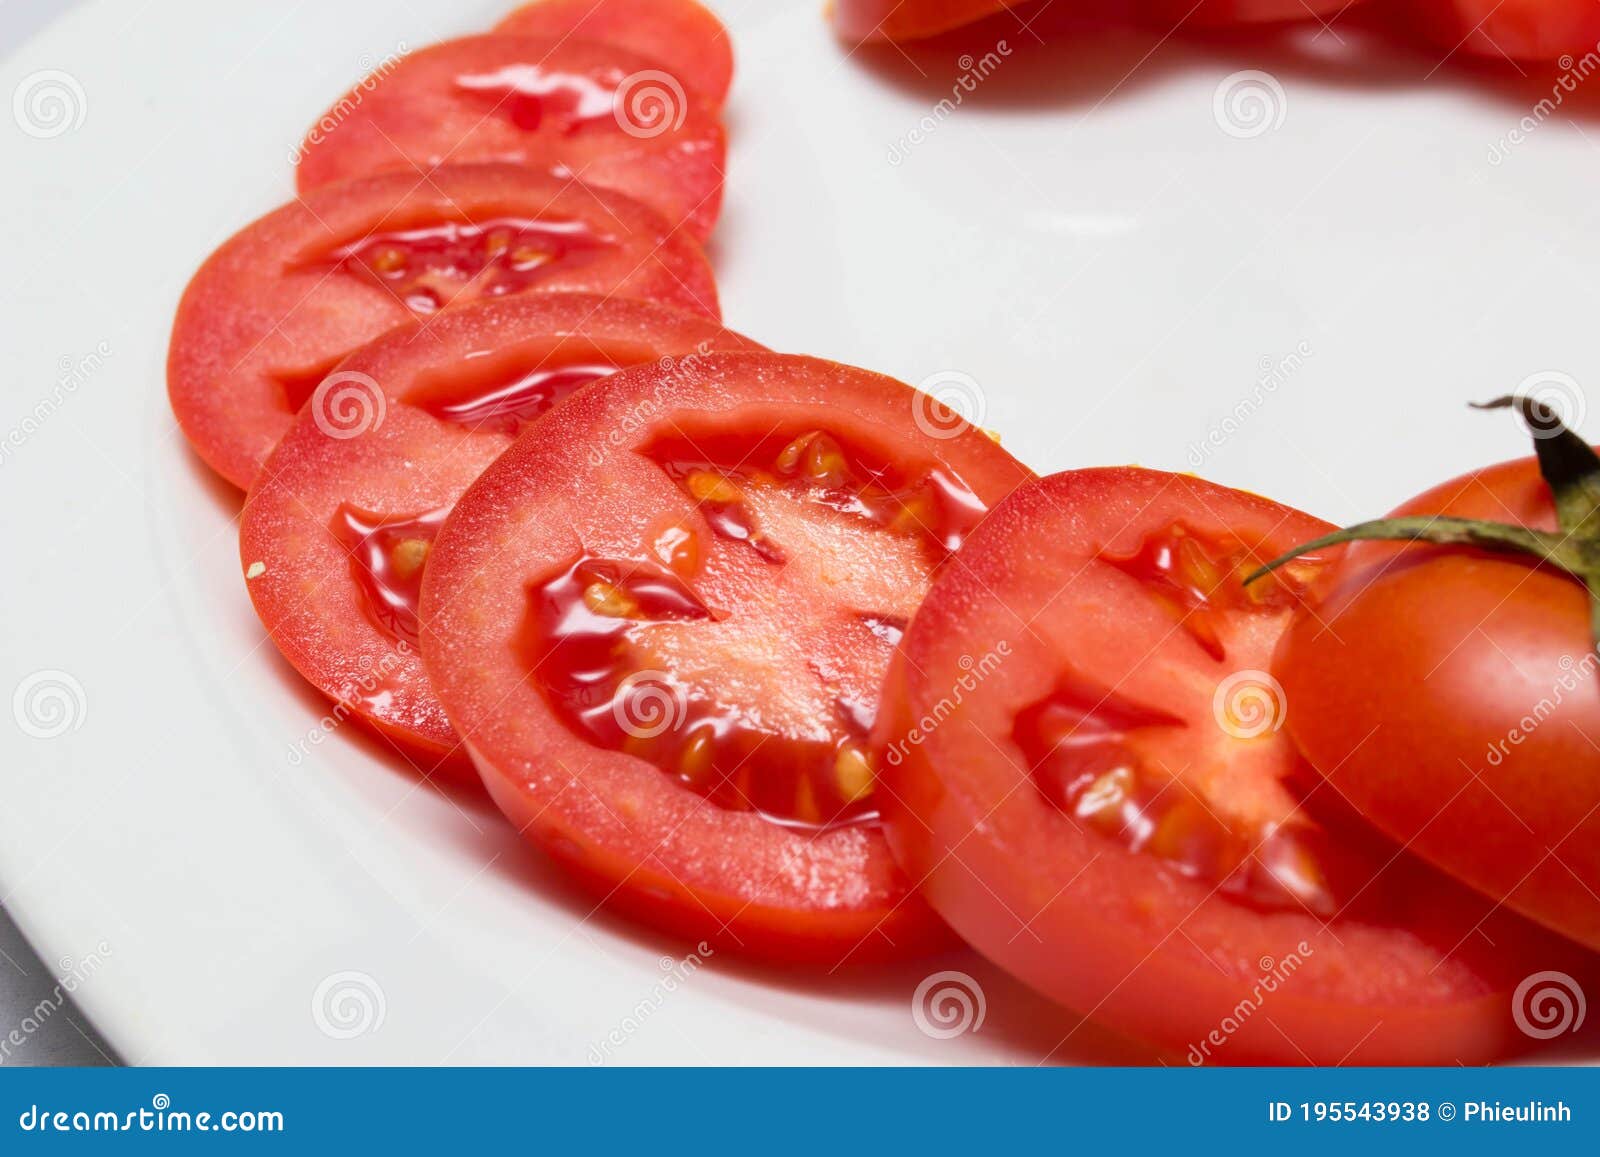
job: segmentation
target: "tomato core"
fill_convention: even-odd
[[[1150,595],[1170,612],[1213,659],[1224,660],[1223,627],[1228,615],[1255,610],[1290,610],[1303,599],[1309,565],[1278,572],[1277,583],[1257,582],[1246,587],[1244,579],[1265,561],[1241,541],[1198,533],[1179,521],[1147,537],[1133,553],[1123,556],[1102,554],[1100,559],[1144,584]]]
[[[381,286],[417,315],[430,315],[446,305],[521,292],[559,267],[568,270],[617,243],[578,220],[507,218],[478,222],[447,222],[370,235],[334,249],[306,266],[336,270]]]
[[[395,518],[366,512],[344,503],[335,512],[331,529],[351,553],[351,573],[362,593],[363,606],[372,622],[394,639],[415,646],[419,638],[418,604],[424,567],[435,537],[452,508],[448,506],[418,515]]]
[[[748,544],[756,553],[780,565],[784,560],[781,549],[767,539],[754,510],[761,494],[779,490],[801,495],[803,500],[919,540],[929,547],[935,564],[956,551],[985,513],[984,505],[964,483],[936,466],[910,478],[890,466],[848,451],[837,438],[824,430],[811,430],[799,435],[773,434],[756,441],[712,431],[659,439],[643,450],[696,502],[715,534]]]
[[[642,757],[722,808],[758,812],[782,824],[817,828],[876,820],[870,801],[874,778],[864,753],[866,729],[847,715],[826,739],[776,737],[743,712],[663,671],[646,667],[633,644],[654,623],[718,619],[677,574],[656,564],[583,557],[532,589],[529,628],[524,637],[525,658],[569,727],[599,745]]]
[[[552,345],[541,343],[535,347],[481,352],[436,373],[421,377],[405,396],[405,402],[437,418],[474,431],[487,431],[513,436],[560,401],[584,385],[614,372],[622,365],[648,358],[648,350],[603,349],[585,339],[569,338]]]
[[[1066,817],[1136,851],[1155,855],[1191,877],[1214,884],[1222,894],[1264,910],[1306,910],[1329,917],[1340,907],[1328,877],[1331,852],[1325,833],[1288,800],[1262,814],[1232,814],[1208,791],[1209,761],[1237,767],[1259,757],[1267,774],[1282,774],[1282,751],[1250,748],[1252,744],[1280,745],[1280,739],[1233,736],[1222,719],[1190,720],[1144,704],[1065,669],[1052,692],[1016,715],[1013,736],[1028,760],[1036,789]],[[1179,521],[1148,535],[1130,554],[1100,554],[1100,560],[1133,578],[1214,659],[1222,661],[1241,616],[1286,614],[1300,600],[1316,563],[1308,562],[1276,583],[1244,586],[1242,579],[1260,564],[1258,553],[1240,540],[1198,532]],[[1194,759],[1195,729],[1210,729],[1198,746],[1203,757]]]
[[[736,685],[743,671],[739,638],[711,630],[732,616],[709,604],[692,586],[710,553],[700,533],[679,518],[650,527],[645,537],[656,560],[643,562],[583,556],[530,588],[530,612],[520,645],[525,662],[567,727],[592,742],[641,757],[717,805],[732,811],[752,811],[786,826],[813,829],[876,822],[875,776],[865,751],[877,704],[870,696],[836,695],[818,717],[777,721]],[[692,500],[714,539],[739,545],[727,567],[752,569],[755,583],[776,583],[796,551],[814,543],[800,526],[851,524],[902,545],[886,548],[909,572],[907,585],[915,590],[982,517],[983,505],[965,484],[938,466],[910,474],[851,449],[827,430],[748,437],[735,432],[675,430],[641,449]],[[859,605],[844,591],[813,609],[823,642],[805,657],[804,681],[830,684],[840,669],[870,667],[875,687],[906,625],[903,615],[881,607]],[[726,664],[716,676],[675,671],[675,658],[683,653],[669,624],[703,623],[709,630],[696,646]],[[747,615],[762,615],[760,598],[741,603]]]

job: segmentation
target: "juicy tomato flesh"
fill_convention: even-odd
[[[699,93],[714,106],[720,106],[726,96],[734,66],[729,36],[715,15],[693,0],[535,0],[511,12],[494,28],[497,33],[555,38],[570,38],[614,44],[661,64],[679,80]]]
[[[307,265],[334,269],[384,287],[416,315],[426,316],[449,304],[463,304],[481,298],[521,293],[560,268],[569,270],[617,243],[578,220],[508,218],[478,222],[445,222],[412,229],[375,234],[337,248]]]
[[[392,173],[320,188],[250,224],[213,253],[185,291],[174,326],[168,362],[169,395],[184,433],[206,462],[239,487],[248,488],[295,415],[339,362],[392,327],[423,318],[435,323],[449,307],[512,300],[554,291],[654,301],[712,318],[718,314],[713,276],[702,252],[643,205],[515,164],[442,165],[419,183],[414,173]]]
[[[1230,801],[1204,798],[1205,776],[1195,776],[1198,787],[1177,781],[1193,763],[1194,734],[1184,718],[1097,685],[1067,667],[1052,693],[1018,712],[1013,737],[1028,758],[1036,788],[1063,813],[1131,850],[1157,856],[1188,876],[1216,886],[1223,893],[1262,909],[1306,909],[1330,917],[1341,906],[1325,866],[1331,850],[1323,830],[1298,814],[1286,820],[1259,815],[1229,816]],[[1100,559],[1133,578],[1214,660],[1226,659],[1228,636],[1239,615],[1282,614],[1303,600],[1315,563],[1273,574],[1246,588],[1241,579],[1259,564],[1259,555],[1240,541],[1198,533],[1179,521],[1146,536],[1135,552],[1125,555],[1101,554]],[[1241,704],[1224,703],[1226,729],[1247,735],[1251,721],[1239,718]]]
[[[406,403],[472,431],[486,430],[513,436],[575,390],[611,373],[637,356],[621,349],[607,350],[577,338],[563,342],[559,353],[540,358],[535,368],[528,369],[529,352],[513,350],[498,358],[483,359],[487,364],[442,376],[435,382],[423,381],[406,395]],[[345,503],[336,512],[330,529],[351,551],[351,574],[361,591],[364,610],[375,625],[395,639],[415,645],[419,639],[418,608],[424,566],[436,534],[453,507],[448,506],[412,516],[376,515]]]
[[[393,638],[415,645],[419,639],[417,609],[424,565],[438,531],[452,508],[445,507],[412,517],[382,516],[346,504],[336,510],[330,529],[351,553],[351,575],[361,589],[364,607],[371,621]]]
[[[569,337],[551,351],[511,349],[473,359],[454,372],[420,380],[405,396],[406,403],[472,432],[486,430],[513,436],[576,390],[628,364],[651,358],[648,350]]]
[[[1192,638],[1215,660],[1226,657],[1222,633],[1228,617],[1257,609],[1279,612],[1292,609],[1304,599],[1312,563],[1285,568],[1247,587],[1243,580],[1261,564],[1258,554],[1240,541],[1198,534],[1182,522],[1177,522],[1145,538],[1137,551],[1127,555],[1101,554],[1100,559],[1145,585],[1150,596],[1168,610]]]
[[[719,212],[726,137],[712,107],[649,59],[619,47],[565,36],[551,39],[482,34],[434,44],[408,56],[376,82],[370,77],[341,99],[304,138],[295,176],[302,191],[379,172],[426,173],[439,166],[479,162],[514,163],[560,179],[627,194],[660,213],[671,230],[683,225],[699,241],[708,237]]]
[[[753,705],[724,702],[725,689],[676,675],[662,658],[677,647],[657,648],[657,636],[727,619],[731,612],[707,606],[691,583],[707,552],[694,530],[677,522],[652,534],[659,565],[584,556],[532,586],[523,649],[526,663],[569,729],[601,746],[639,756],[729,811],[754,811],[785,825],[816,829],[875,820],[873,772],[864,750],[875,712],[867,703],[840,699],[820,728],[783,729]],[[827,430],[810,430],[797,437],[748,438],[720,433],[655,441],[644,451],[696,504],[714,536],[747,548],[762,566],[779,569],[788,562],[787,550],[768,532],[767,514],[810,507],[824,519],[842,517],[909,542],[925,573],[954,551],[982,514],[982,504],[959,480],[934,467],[917,478],[901,478],[851,452]],[[835,607],[883,667],[903,630],[904,618],[886,609]],[[820,669],[830,664],[824,649],[814,659]],[[736,643],[725,657],[736,667]]]
[[[547,70],[531,64],[512,64],[491,72],[461,74],[454,79],[458,89],[483,99],[486,111],[507,118],[520,129],[531,131],[542,128],[568,135],[597,122],[611,120],[618,87],[626,77],[619,71],[601,76]]]

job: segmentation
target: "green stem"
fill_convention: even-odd
[[[1549,406],[1535,399],[1505,396],[1474,406],[1480,409],[1515,408],[1533,435],[1541,475],[1550,489],[1560,532],[1543,531],[1508,523],[1434,515],[1392,517],[1360,523],[1307,542],[1252,572],[1244,581],[1246,585],[1311,552],[1351,542],[1375,540],[1421,542],[1444,546],[1460,546],[1527,556],[1560,569],[1582,583],[1591,597],[1591,637],[1600,648],[1600,454],[1565,426]]]
[[[1508,553],[1531,554],[1564,569],[1570,569],[1563,536],[1508,524],[1451,517],[1424,515],[1373,520],[1342,529],[1303,544],[1252,572],[1244,581],[1247,585],[1298,558],[1318,550],[1355,541],[1390,540],[1468,546]]]
[[[1485,403],[1472,403],[1475,409],[1516,408],[1532,434],[1542,477],[1550,486],[1560,528],[1569,534],[1574,533],[1600,510],[1600,458],[1589,444],[1564,426],[1559,417],[1549,406],[1535,399],[1504,396]]]

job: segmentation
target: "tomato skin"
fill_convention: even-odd
[[[545,123],[549,113],[538,115],[533,126],[518,124],[505,97],[463,93],[460,80],[531,69],[545,77],[574,76],[603,86],[661,71],[660,64],[613,45],[501,35],[483,35],[442,42],[409,54],[385,76],[364,82],[334,104],[304,138],[295,177],[301,194],[326,184],[387,171],[404,171],[414,180],[444,163],[509,162],[623,193],[652,208],[702,242],[708,237],[720,211],[726,139],[718,116],[690,89],[681,101],[668,89],[668,104],[643,110],[671,117],[673,126],[661,132],[627,132],[610,106],[571,131]]]
[[[498,33],[559,39],[567,36],[613,44],[663,64],[715,108],[723,104],[732,79],[734,65],[731,41],[719,18],[695,0],[535,0],[509,13],[493,30]]]
[[[1150,853],[1136,852],[1069,820],[1032,789],[1026,759],[1010,737],[1016,710],[1052,684],[1063,661],[1087,667],[1107,682],[1126,670],[1130,686],[1182,685],[1184,671],[1209,670],[1196,659],[1140,672],[1137,641],[1125,658],[1115,654],[1124,637],[1153,629],[1103,581],[1075,597],[1078,575],[1094,565],[1077,552],[1087,542],[1091,555],[1177,513],[1200,527],[1253,528],[1267,545],[1288,547],[1326,528],[1321,522],[1268,501],[1182,476],[1123,468],[1074,471],[1041,480],[998,507],[926,598],[895,657],[874,742],[885,782],[885,820],[893,852],[935,909],[980,952],[1045,994],[1113,1029],[1163,1045],[1194,1063],[1478,1063],[1530,1044],[1511,1017],[1509,993],[1527,974],[1547,968],[1575,969],[1577,952],[1407,857],[1377,856],[1378,885],[1329,922],[1297,910],[1257,911],[1223,897],[1210,883],[1180,875]],[[1004,641],[1010,650],[951,709],[937,706]],[[1229,664],[1266,663],[1273,640],[1270,632],[1230,649]],[[1498,951],[1467,938],[1485,917]],[[1282,734],[1250,742],[1288,745]],[[1259,1010],[1236,1011],[1253,998]],[[1275,977],[1292,960],[1292,976]]]
[[[1428,546],[1358,543],[1349,548],[1326,599],[1313,615],[1295,621],[1281,643],[1273,668],[1294,704],[1287,727],[1310,762],[1375,825],[1442,869],[1522,914],[1600,950],[1600,667],[1593,656],[1587,596],[1577,581],[1519,558]],[[1489,467],[1448,482],[1407,502],[1395,512],[1511,521],[1539,529],[1556,529],[1554,509],[1534,458]]]
[[[908,887],[876,826],[854,825],[801,833],[748,811],[723,810],[638,756],[595,745],[559,720],[512,645],[526,617],[530,584],[578,550],[633,558],[641,534],[660,514],[694,509],[662,472],[634,450],[684,421],[709,421],[762,434],[780,424],[813,424],[904,462],[913,455],[954,471],[991,504],[1028,477],[1027,471],[980,432],[967,427],[946,440],[925,436],[915,424],[917,394],[892,379],[813,358],[725,353],[683,359],[674,367],[627,370],[578,394],[529,431],[475,483],[439,536],[422,591],[423,645],[429,673],[494,798],[527,838],[595,889],[604,901],[651,924],[737,952],[785,962],[834,964],[911,955],[951,944],[948,931]],[[734,572],[717,604],[738,608],[744,573]],[[775,614],[803,613],[790,599]],[[747,548],[712,545],[724,557]],[[774,681],[766,662],[755,675]]]
[[[339,243],[421,223],[486,220],[501,216],[552,217],[592,222],[600,230],[618,230],[625,241],[612,255],[570,270],[552,270],[533,290],[613,293],[656,301],[715,319],[719,314],[714,278],[700,247],[646,208],[620,195],[538,176],[514,165],[455,165],[439,169],[427,183],[403,174],[383,175],[316,190],[248,225],[218,248],[193,276],[179,304],[169,345],[167,373],[170,404],[189,442],[205,462],[240,489],[248,489],[272,448],[293,423],[294,411],[277,374],[290,370],[312,385],[339,360],[378,335],[415,317],[403,303],[376,285],[296,264]]]
[[[1582,58],[1600,46],[1600,8],[1585,2],[1554,2],[1543,0],[1408,0],[1405,9],[1408,21],[1441,47],[1493,60],[1542,61],[1557,62],[1563,70],[1573,67],[1573,57]]]
[[[353,436],[325,432],[338,403],[309,402],[269,458],[240,515],[240,558],[251,600],[278,649],[313,686],[375,730],[425,774],[437,768],[476,778],[426,674],[414,640],[404,645],[371,621],[351,571],[351,550],[329,527],[345,502],[378,515],[403,516],[447,509],[515,438],[496,426],[473,429],[437,417],[416,405],[412,391],[423,381],[459,373],[467,363],[528,348],[531,357],[559,356],[564,342],[598,343],[640,360],[687,356],[704,349],[758,349],[762,348],[705,318],[646,303],[589,294],[527,294],[444,311],[425,322],[396,327],[351,355],[337,369],[382,385],[382,399],[362,399],[377,420]]]

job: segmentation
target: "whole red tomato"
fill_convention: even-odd
[[[1600,661],[1591,632],[1591,598],[1577,577],[1530,555],[1421,543],[1407,545],[1359,541],[1344,552],[1324,601],[1290,625],[1272,666],[1290,702],[1286,726],[1303,753],[1333,787],[1388,835],[1492,898],[1593,948],[1600,948]],[[1409,500],[1393,515],[1485,520],[1541,531],[1558,531],[1557,506],[1538,460],[1527,458],[1475,471]],[[1557,441],[1540,441],[1541,457],[1554,453],[1580,472],[1567,479],[1559,543],[1569,551],[1600,530],[1585,490],[1600,463],[1580,440],[1562,430]]]

